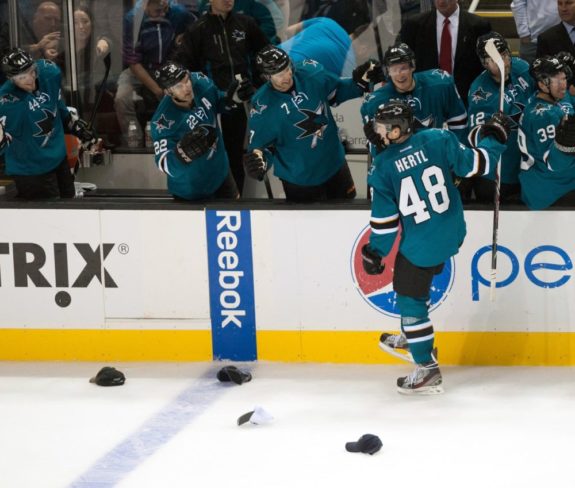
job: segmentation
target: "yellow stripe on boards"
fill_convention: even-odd
[[[77,330],[17,329],[0,329],[0,360],[10,360],[37,361],[48,360],[81,361],[212,361],[212,342],[211,331],[184,330]]]
[[[212,339],[210,330],[88,330],[0,329],[0,360],[38,361],[49,360],[74,361],[212,361]],[[436,345],[439,351],[439,360],[442,365],[545,366],[575,366],[575,333],[553,332],[436,332]],[[380,331],[274,331],[264,330],[257,332],[258,359],[267,361],[375,364],[400,364],[403,362],[381,351],[378,346]]]
[[[528,332],[436,332],[436,340],[435,344],[438,348],[439,362],[444,365],[490,365],[507,366],[516,365],[575,366],[575,333]],[[380,332],[326,331],[259,331],[257,335],[258,339],[258,359],[271,361],[304,362],[355,363],[366,364],[399,364],[404,362],[380,350],[378,346]]]

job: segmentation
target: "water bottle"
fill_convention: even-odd
[[[136,122],[132,120],[129,121],[127,138],[128,147],[132,148],[136,148],[140,146],[140,136]]]
[[[153,147],[153,143],[151,133],[151,122],[147,121],[145,128],[145,148],[149,148]]]

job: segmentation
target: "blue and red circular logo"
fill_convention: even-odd
[[[351,271],[356,288],[369,305],[388,316],[399,318],[400,314],[397,304],[397,298],[392,286],[394,265],[401,235],[401,230],[398,234],[396,240],[390,253],[384,258],[385,270],[381,275],[369,275],[363,270],[361,251],[362,246],[368,242],[371,231],[369,225],[364,228],[355,241],[351,256]],[[430,311],[434,310],[444,301],[452,287],[455,275],[455,264],[452,256],[445,264],[443,271],[433,279],[430,292]]]

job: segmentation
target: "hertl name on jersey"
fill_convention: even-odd
[[[428,161],[428,159],[425,154],[422,150],[418,150],[413,153],[406,156],[395,161],[395,164],[399,172],[402,172],[406,170]]]

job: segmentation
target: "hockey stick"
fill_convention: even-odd
[[[246,129],[244,138],[243,149],[244,154],[246,153],[249,145],[249,121],[251,108],[249,102],[245,101],[243,104],[246,116]],[[263,179],[265,186],[268,199],[273,200],[274,198],[270,182],[267,173],[264,173]],[[241,83],[242,78],[240,73],[235,75],[236,80]]]
[[[499,218],[500,194],[501,158],[499,158],[496,166],[495,177],[494,209],[493,218],[492,250],[491,257],[490,292],[490,300],[493,301],[495,300],[497,266],[497,254],[498,232]],[[503,59],[496,47],[493,39],[489,39],[485,46],[486,52],[497,66],[500,74],[499,112],[503,113],[504,106],[505,68]]]
[[[93,129],[93,125],[99,105],[100,104],[109,74],[111,65],[111,55],[109,52],[103,59],[105,67],[105,73],[102,81],[98,89],[97,95],[94,106],[92,110],[90,118],[88,122],[88,127]]]

